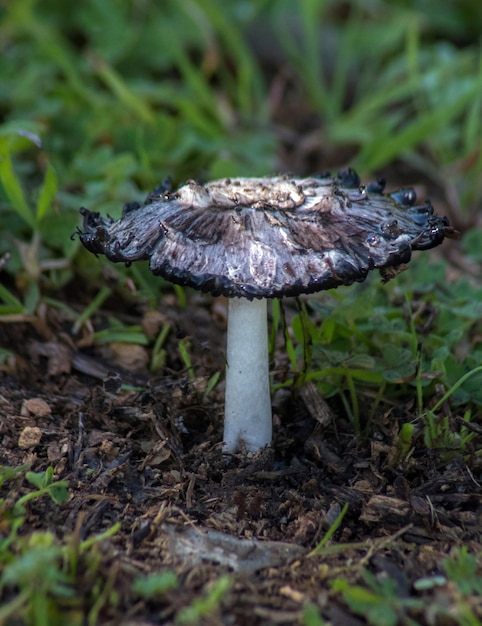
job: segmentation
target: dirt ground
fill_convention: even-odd
[[[221,450],[223,399],[222,382],[205,398],[207,380],[215,371],[223,371],[226,301],[190,294],[188,307],[182,309],[169,293],[163,299],[162,312],[131,310],[121,314],[126,323],[140,323],[151,337],[166,320],[173,326],[166,343],[165,367],[154,378],[147,373],[151,347],[113,343],[94,346],[91,332],[105,328],[110,312],[119,315],[119,303],[110,299],[92,320],[74,333],[74,321],[67,313],[46,305],[38,316],[0,324],[0,344],[15,355],[0,371],[0,465],[29,464],[35,472],[53,465],[56,478],[68,481],[71,499],[59,507],[45,498],[29,505],[27,529],[49,528],[61,539],[73,534],[83,540],[120,522],[120,531],[102,545],[103,559],[99,566],[110,586],[118,592],[117,603],[105,603],[98,623],[145,626],[172,623],[179,611],[207,593],[209,583],[230,572],[230,584],[214,611],[197,623],[216,624],[301,624],[304,606],[314,603],[327,623],[349,626],[367,623],[353,612],[329,582],[338,577],[359,583],[361,567],[370,570],[378,579],[393,578],[399,598],[423,597],[437,606],[448,605],[456,592],[449,584],[435,583],[422,593],[414,588],[415,581],[441,573],[441,563],[454,546],[466,545],[472,551],[481,551],[482,510],[479,485],[474,477],[480,472],[480,455],[468,462],[455,455],[448,464],[442,450],[427,451],[422,442],[403,460],[395,443],[399,425],[414,416],[414,406],[409,403],[376,415],[364,439],[356,437],[337,402],[327,404],[310,384],[294,392],[280,391],[274,395],[274,447],[253,456],[224,457]],[[144,600],[131,589],[135,577],[168,569],[178,572],[180,587],[154,599]],[[349,508],[333,538],[318,554],[311,554],[346,504]],[[187,340],[196,376],[190,379],[180,358],[178,343]],[[401,625],[409,615],[417,623],[430,623],[426,606],[398,616]],[[280,373],[288,366],[281,341],[273,369]],[[89,597],[89,577],[78,576],[79,596]],[[19,495],[28,491],[26,483],[16,484]],[[461,417],[448,412],[451,421]]]

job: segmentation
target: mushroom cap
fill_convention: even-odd
[[[203,185],[191,180],[172,192],[166,182],[148,196],[144,204],[128,203],[119,221],[82,208],[83,229],[78,231],[82,243],[91,252],[104,255],[113,262],[129,262],[148,259],[151,271],[174,283],[225,296],[254,298],[292,296],[319,291],[364,280],[370,270],[378,268],[385,280],[410,261],[412,251],[432,248],[455,234],[446,217],[436,216],[430,202],[415,207],[416,195],[410,187],[391,194],[383,194],[384,181],[380,179],[366,187],[361,185],[353,169],[334,177],[326,176],[303,178],[281,176],[216,180]]]

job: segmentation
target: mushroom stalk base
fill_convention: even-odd
[[[270,444],[272,439],[272,420],[269,378],[267,306],[267,299],[250,301],[243,298],[231,298],[229,302],[228,324],[224,437],[224,452],[231,453],[244,449],[249,452],[253,452]]]

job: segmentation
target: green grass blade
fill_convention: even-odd
[[[463,93],[449,106],[445,106],[435,111],[431,110],[419,116],[412,122],[403,128],[394,132],[393,136],[385,137],[383,141],[377,141],[367,145],[360,157],[363,161],[366,168],[373,171],[405,152],[413,149],[448,126],[455,117],[460,114],[471,102],[476,93],[473,86],[468,92]]]
[[[41,188],[36,211],[37,224],[46,216],[51,208],[56,195],[58,186],[57,181],[57,176],[55,170],[51,164],[48,163],[43,184]]]
[[[255,112],[255,102],[261,98],[261,79],[258,66],[253,58],[252,54],[241,35],[239,26],[223,8],[223,3],[218,1],[214,2],[206,2],[202,0],[195,0],[196,4],[205,15],[207,23],[216,30],[216,34],[220,37],[235,59],[236,73],[234,82],[230,71],[223,73],[223,78],[228,83],[230,88],[235,94],[239,112],[247,114]],[[254,98],[255,92],[260,98]],[[191,10],[190,15],[194,16]]]
[[[79,331],[82,326],[97,310],[103,303],[112,293],[112,289],[109,287],[103,286],[91,302],[77,319],[74,325],[73,330],[74,335]]]
[[[343,507],[333,523],[331,525],[320,542],[317,545],[309,554],[308,556],[311,557],[315,556],[320,553],[342,523],[344,517],[347,512],[349,507],[348,503],[345,503]]]
[[[9,137],[4,137],[0,139],[0,181],[8,198],[17,214],[32,228],[35,226],[35,222],[34,217],[23,192],[22,187],[14,171],[11,157]]]
[[[4,286],[0,284],[0,299],[9,307],[14,310],[9,312],[22,312],[24,308],[22,303]]]
[[[478,63],[479,65],[476,83],[476,93],[470,106],[465,122],[463,130],[464,132],[464,150],[465,154],[469,154],[472,150],[480,150],[480,141],[482,133],[482,48],[479,54]]]
[[[127,109],[131,111],[144,122],[150,125],[155,125],[155,116],[150,108],[139,96],[135,94],[122,77],[109,63],[97,56],[91,55],[91,62],[99,77],[104,83]]]

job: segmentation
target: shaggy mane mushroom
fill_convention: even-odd
[[[148,260],[151,271],[174,283],[230,298],[228,315],[224,449],[228,454],[243,449],[255,451],[271,443],[272,425],[269,383],[266,299],[307,294],[364,280],[370,270],[379,269],[384,282],[400,271],[410,260],[412,251],[432,248],[455,234],[446,217],[438,217],[429,201],[416,206],[416,193],[409,188],[385,195],[383,179],[363,187],[353,169],[334,176],[302,178],[285,176],[221,179],[202,185],[191,180],[174,191],[164,182],[142,203],[129,203],[118,221],[82,208],[83,226],[78,234],[83,245],[94,254],[103,254],[114,263]]]

